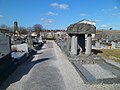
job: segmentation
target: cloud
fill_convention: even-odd
[[[104,10],[106,9],[101,9],[102,12],[106,11]]]
[[[43,18],[39,19],[42,21],[45,19]]]
[[[118,7],[116,6],[114,6],[113,9],[114,10],[118,9]]]
[[[93,20],[96,22],[100,22],[102,20]]]
[[[45,25],[49,25],[53,23],[55,21],[53,19],[49,19],[41,18],[41,20]]]
[[[45,19],[44,22],[48,24],[52,24],[54,20],[52,19]]]
[[[65,4],[60,4],[59,7],[61,9],[68,9],[69,5]]]
[[[50,6],[60,9],[61,9],[65,10],[69,8],[69,5],[67,4],[63,4],[54,3],[50,4]]]
[[[101,25],[100,28],[108,28],[108,25],[104,24],[105,25]]]
[[[80,16],[83,17],[88,15],[84,13],[81,13]]]
[[[101,12],[105,14],[110,17],[119,17],[120,16],[118,10],[119,9],[118,6],[112,6],[111,8],[107,9],[101,9]]]
[[[50,11],[46,14],[53,16],[59,15],[58,14]]]
[[[55,7],[60,5],[57,3],[53,3],[49,6],[51,6]]]
[[[119,9],[118,8],[117,6],[114,6],[108,9],[101,9],[102,12],[109,12],[115,10]]]
[[[3,18],[3,15],[0,15],[0,18]]]
[[[116,16],[120,14],[114,13],[113,12],[112,16]]]

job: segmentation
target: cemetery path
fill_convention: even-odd
[[[19,66],[13,74],[1,85],[0,90],[82,90],[86,87],[84,86],[81,87],[82,83],[83,83],[80,77],[77,72],[72,65],[68,60],[68,59],[56,44],[54,41],[47,41],[47,43],[43,46],[41,50],[37,50],[37,54],[35,54],[33,58],[31,55],[31,59],[27,61],[23,64]]]

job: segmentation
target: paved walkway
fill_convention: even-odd
[[[67,77],[72,76],[72,73],[71,76],[68,72],[70,71],[66,70],[70,68],[69,67],[67,68],[65,64],[67,61],[67,64],[70,64],[70,66],[74,69],[71,64],[69,63],[67,59],[56,44],[55,43],[54,41],[48,41],[43,47],[41,50],[37,50],[37,54],[32,57],[31,55],[31,60],[28,61],[23,64],[19,67],[17,69],[2,85],[0,90],[33,90],[71,90],[69,89],[74,90],[71,88],[73,85],[72,81],[68,81],[72,79]],[[75,88],[74,86],[73,88]],[[74,72],[73,73],[74,75]]]

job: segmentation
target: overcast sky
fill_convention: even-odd
[[[43,25],[44,28],[49,29],[66,29],[69,25],[79,21],[83,19],[87,19],[89,20],[96,21],[96,25],[97,29],[107,29],[112,28],[117,30],[119,29],[120,31],[120,1],[118,0],[0,0],[0,25],[3,24],[5,24],[9,26],[13,26],[13,23],[16,19],[18,22],[19,26],[23,26],[27,27],[32,26],[35,24],[39,24]]]

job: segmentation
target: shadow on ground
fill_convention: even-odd
[[[101,50],[93,49],[92,48],[92,52],[97,55],[99,53],[103,53]]]
[[[33,55],[29,57],[27,61],[18,67],[12,74],[12,75],[9,76],[0,86],[0,90],[6,90],[10,85],[11,84],[16,83],[14,82],[20,81],[21,78],[25,75],[29,73],[29,72],[35,64],[41,63],[50,59],[51,58],[44,58],[33,61],[32,61],[34,57]],[[36,52],[36,54],[37,54],[37,53]]]
[[[42,48],[44,44],[42,44],[38,46],[34,49],[38,50],[42,49]]]

